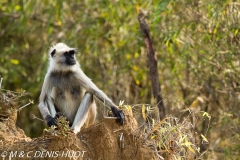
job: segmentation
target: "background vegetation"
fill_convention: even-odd
[[[240,2],[232,0],[207,0],[203,1],[197,0],[160,0],[142,1],[106,0],[100,1],[90,0],[80,1],[60,0],[56,1],[50,0],[35,1],[19,0],[0,0],[0,77],[4,77],[2,88],[17,91],[24,89],[29,93],[28,97],[24,97],[19,103],[23,105],[27,103],[29,99],[35,99],[35,104],[21,111],[18,117],[18,125],[25,130],[26,134],[35,137],[41,135],[44,123],[30,118],[32,114],[41,117],[37,108],[39,94],[47,68],[48,57],[47,53],[50,46],[59,42],[63,42],[78,49],[78,58],[83,69],[91,79],[117,103],[122,100],[129,104],[149,103],[153,102],[151,87],[147,66],[146,51],[137,18],[136,8],[143,8],[146,14],[158,60],[159,76],[162,86],[163,97],[167,113],[181,118],[188,114],[187,109],[201,110],[211,114],[211,122],[209,127],[207,119],[196,130],[207,135],[210,144],[201,147],[209,150],[207,155],[209,159],[216,157],[227,158],[240,156],[240,112],[239,108],[240,100],[240,55],[239,51],[240,37]],[[201,103],[193,103],[200,99]]]

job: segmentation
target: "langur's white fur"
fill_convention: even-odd
[[[75,57],[75,53],[76,49],[68,47],[65,43],[59,43],[49,49],[49,67],[46,75],[44,81],[40,98],[39,108],[41,113],[49,125],[56,125],[55,119],[56,113],[60,111],[67,119],[71,123],[71,127],[75,133],[79,132],[81,128],[85,122],[89,124],[93,123],[95,119],[96,115],[96,105],[94,101],[93,96],[97,97],[101,101],[111,108],[115,116],[122,121],[119,123],[123,124],[124,120],[124,115],[122,111],[106,96],[104,92],[99,89],[84,73],[81,69],[79,64]],[[67,62],[67,60],[70,60],[70,64]]]
[[[50,47],[48,55],[49,57],[49,62],[50,60],[49,65],[48,72],[50,72],[54,70],[61,70],[59,71],[69,70],[76,71],[79,67],[80,69],[80,66],[78,62],[79,61],[76,61],[76,65],[70,66],[66,66],[58,64],[58,61],[55,59],[53,58],[60,58],[58,57],[51,57],[51,53],[54,49],[59,53],[64,53],[66,51],[73,50],[76,48],[71,48],[66,45],[67,44],[61,43],[59,43],[55,45],[51,47]],[[76,60],[76,56],[74,54],[74,56]],[[55,55],[58,56],[60,55]]]

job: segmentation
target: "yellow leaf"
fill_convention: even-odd
[[[157,135],[154,135],[150,137],[152,138],[150,139],[154,139],[156,136]]]
[[[234,33],[235,37],[238,33],[238,29],[236,29]]]
[[[217,28],[214,28],[213,34],[215,35],[217,32]]]
[[[161,125],[161,124],[165,122],[166,118],[165,118],[155,126],[152,131],[153,132],[158,129]]]
[[[180,138],[179,142],[188,141],[186,139],[187,135],[184,135],[180,134]],[[182,145],[186,145],[184,142]]]
[[[196,107],[198,103],[199,100],[197,98],[191,105],[191,107]]]
[[[187,141],[183,144],[187,147],[188,147],[188,148],[191,152],[195,153],[195,152],[191,146],[192,144],[193,143],[189,142],[186,140]]]
[[[169,45],[169,40],[167,40],[166,43],[166,47],[170,46]]]
[[[137,14],[141,13],[140,12],[140,8],[138,4],[135,5],[135,6]]]
[[[128,110],[132,113],[132,108],[129,104],[128,106]]]
[[[154,129],[155,121],[152,117],[152,126]]]
[[[210,55],[209,60],[212,60],[214,56],[211,56]]]
[[[191,145],[187,146],[190,151],[194,153],[195,153],[195,152],[191,146],[189,146]]]
[[[139,56],[138,52],[135,52],[134,54],[134,58],[138,58]]]
[[[209,143],[207,139],[204,135],[201,134],[201,136],[205,142]]]
[[[127,54],[126,57],[126,59],[129,59],[127,60],[131,59],[131,55],[129,54]]]
[[[15,59],[11,59],[10,62],[13,64],[18,65],[19,63],[19,61]]]
[[[18,11],[22,8],[21,7],[20,5],[16,5],[15,8],[16,11]]]
[[[140,81],[139,80],[135,80],[135,83],[138,85],[140,85]]]
[[[145,110],[146,108],[144,104],[142,106],[142,115],[145,121],[146,121],[146,117]]]
[[[204,111],[203,116],[207,116],[209,119],[210,121],[211,117],[206,111],[205,113]]]
[[[216,25],[213,32],[214,36],[216,34],[218,30],[219,24],[216,24]]]
[[[223,15],[227,14],[226,13],[226,10],[223,10]]]
[[[135,64],[133,67],[133,70],[138,71],[139,69]]]
[[[62,22],[59,20],[57,23],[58,26],[62,26]]]

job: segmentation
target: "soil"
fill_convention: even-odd
[[[115,119],[109,118],[103,118],[103,120],[87,128],[82,129],[81,132],[76,135],[71,131],[66,133],[66,137],[52,136],[43,132],[43,136],[32,139],[24,134],[23,130],[17,127],[16,124],[17,115],[15,111],[6,119],[0,121],[0,157],[4,159],[52,159],[56,160],[60,159],[99,160],[155,160],[159,159],[155,156],[154,151],[149,148],[144,146],[140,138],[133,134],[138,127],[137,123],[130,111],[124,111],[126,116],[126,121],[124,125],[118,125],[115,121]]]

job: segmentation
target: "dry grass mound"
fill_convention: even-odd
[[[0,150],[0,157],[8,159],[24,159],[28,158],[33,159],[90,159],[116,160],[129,159],[143,160],[147,159],[151,160],[164,159],[173,159],[181,157],[193,159],[198,157],[198,152],[199,150],[196,144],[196,140],[191,132],[192,126],[190,122],[186,120],[180,123],[173,117],[169,117],[159,122],[155,122],[149,115],[146,107],[142,108],[142,115],[145,121],[139,127],[133,115],[131,106],[121,106],[124,110],[126,116],[126,120],[125,124],[121,126],[116,123],[114,118],[103,118],[103,120],[87,128],[82,129],[78,135],[75,135],[69,127],[68,123],[64,117],[60,117],[58,120],[58,127],[52,127],[44,129],[42,137],[32,139],[26,136],[22,130],[16,127],[16,123],[18,107],[15,101],[21,95],[8,91],[0,90],[0,143],[2,143]]]

